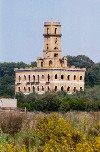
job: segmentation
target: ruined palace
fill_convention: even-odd
[[[37,67],[33,68],[27,68],[15,69],[15,93],[17,93],[21,92],[25,94],[30,94],[28,93],[36,92],[40,94],[42,94],[47,91],[53,90],[58,91],[67,91],[67,93],[71,94],[77,91],[83,90],[84,92],[84,86],[85,70],[87,69],[83,68],[76,68],[73,66],[69,67],[67,64],[67,59],[65,56],[62,60],[62,57],[61,52],[62,54],[61,47],[61,35],[62,37],[61,30],[61,24],[60,22],[56,22],[50,21],[52,22],[45,22],[44,25],[44,32],[43,37],[44,35],[44,41],[43,58],[38,57],[37,60]]]

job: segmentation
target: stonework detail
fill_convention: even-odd
[[[86,69],[85,68],[79,69],[81,68],[75,68],[74,66],[70,67],[67,66],[67,59],[65,56],[62,60],[61,51],[61,35],[62,37],[61,30],[61,23],[59,22],[54,22],[50,21],[52,22],[45,22],[44,25],[44,32],[43,37],[44,35],[44,41],[43,58],[37,58],[37,67],[33,68],[15,69],[15,93],[17,93],[21,92],[25,94],[30,94],[28,93],[36,92],[40,94],[44,93],[46,91],[53,90],[58,91],[62,91],[64,90],[71,94],[75,92],[77,91],[75,90],[83,90],[84,92],[84,83],[85,73]]]

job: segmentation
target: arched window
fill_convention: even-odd
[[[68,85],[67,92],[70,92],[70,87]]]
[[[33,75],[33,80],[35,83],[35,75]]]
[[[80,76],[80,80],[82,80],[82,76]]]
[[[21,91],[19,86],[18,88],[18,92],[20,92]]]
[[[55,86],[55,91],[57,91],[57,86]]]
[[[74,75],[74,80],[76,80],[76,75]]]
[[[55,46],[54,50],[58,50],[57,46],[56,48]]]
[[[28,87],[28,92],[30,92],[30,87]]]
[[[50,32],[49,28],[47,28],[47,34],[51,33]]]
[[[44,79],[44,75],[42,75],[42,79]]]
[[[50,79],[50,75],[48,73],[48,83]]]
[[[44,91],[44,87],[42,85],[42,91]]]
[[[67,78],[67,80],[70,80],[70,75],[68,75]]]
[[[65,90],[64,89],[63,85],[61,88],[61,91]]]
[[[57,34],[57,28],[55,28],[55,34]]]
[[[49,92],[50,88],[50,87],[48,86],[47,88]]]
[[[28,75],[29,83],[30,81],[30,75]]]
[[[26,80],[26,76],[24,74],[24,80]]]
[[[55,79],[57,79],[57,74],[55,74]]]
[[[39,85],[37,88],[37,91],[39,91]]]
[[[64,75],[61,75],[61,79],[63,80],[64,79]]]
[[[52,61],[50,59],[49,64],[49,66],[52,66]]]
[[[19,74],[19,83],[21,80],[21,76]]]
[[[43,62],[41,62],[41,67],[43,67]]]
[[[37,75],[37,82],[39,82],[39,75]]]
[[[35,87],[33,85],[33,92],[35,92]]]
[[[26,87],[24,87],[24,92],[26,92]]]
[[[83,89],[84,88],[80,87],[80,91],[83,91]]]
[[[73,92],[76,92],[76,87],[74,87]]]

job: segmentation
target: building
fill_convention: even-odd
[[[28,94],[34,92],[38,92],[36,93],[42,94],[46,91],[52,90],[59,91],[61,90],[62,91],[64,90],[71,94],[75,92],[77,91],[75,90],[84,90],[84,86],[85,68],[79,69],[81,68],[75,68],[74,66],[68,67],[67,64],[67,59],[65,56],[63,60],[61,54],[62,53],[61,48],[61,35],[62,37],[61,30],[61,23],[59,22],[54,22],[50,21],[52,22],[45,22],[44,25],[44,32],[43,37],[44,35],[44,41],[43,58],[37,58],[37,67],[33,68],[17,69],[16,67],[15,72],[15,93],[17,93],[21,92],[25,94]]]

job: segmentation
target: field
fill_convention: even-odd
[[[83,151],[90,152],[100,152],[100,112],[84,112],[72,111],[65,113],[58,113],[54,112],[52,113],[32,112],[25,114],[25,113],[0,111],[0,152],[85,152]]]

